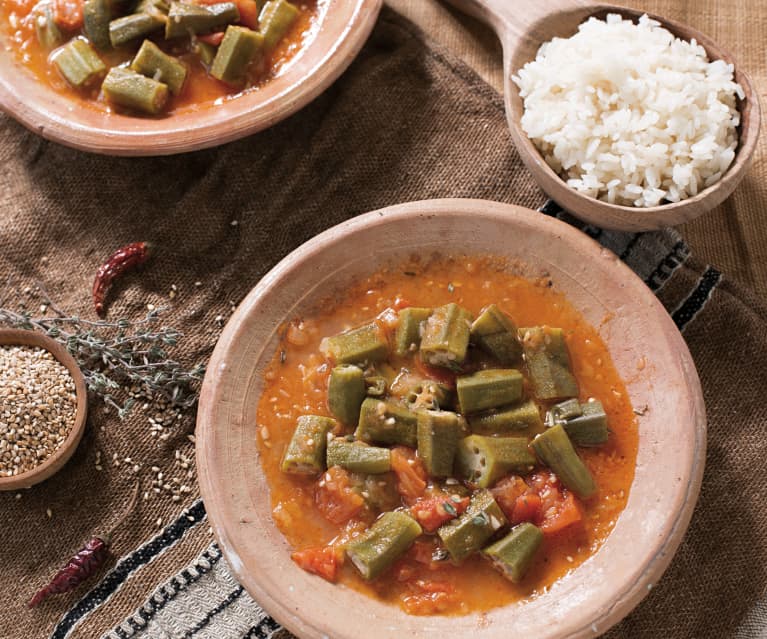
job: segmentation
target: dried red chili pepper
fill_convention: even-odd
[[[98,270],[94,280],[92,293],[96,311],[99,316],[103,317],[105,313],[104,301],[111,283],[118,277],[129,270],[145,263],[151,255],[151,246],[146,242],[136,242],[120,248],[107,259]]]
[[[35,607],[50,595],[66,593],[75,589],[99,570],[109,556],[109,547],[112,533],[121,524],[134,508],[140,484],[137,481],[135,490],[128,507],[108,533],[101,536],[95,536],[67,562],[66,566],[60,569],[48,584],[36,592],[34,596],[29,603],[30,608]]]

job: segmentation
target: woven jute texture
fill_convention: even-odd
[[[509,139],[500,95],[456,59],[425,39],[414,27],[386,9],[362,53],[340,80],[303,111],[268,131],[215,150],[158,159],[113,159],[79,153],[39,139],[8,119],[0,117],[0,273],[4,305],[39,312],[40,301],[23,290],[41,283],[61,310],[93,319],[90,290],[95,270],[106,255],[130,241],[149,240],[158,250],[151,265],[119,282],[109,317],[142,318],[148,304],[168,308],[161,320],[185,333],[174,355],[190,366],[208,359],[224,319],[265,272],[297,245],[328,227],[363,212],[399,202],[432,197],[475,197],[538,207],[546,200],[523,168]],[[159,586],[190,565],[211,543],[192,469],[181,468],[175,453],[192,459],[193,412],[176,421],[165,440],[150,436],[151,405],[121,422],[94,398],[85,437],[73,459],[52,479],[20,494],[0,494],[0,638],[100,637],[135,612]],[[635,613],[612,632],[611,637],[694,637],[759,636],[766,618],[760,603],[767,580],[767,539],[764,510],[767,488],[759,478],[765,456],[763,433],[767,418],[759,395],[767,383],[766,307],[725,277],[684,332],[703,380],[710,421],[709,457],[703,490],[690,531],[670,570]],[[149,493],[114,536],[113,553],[125,561],[101,583],[97,577],[75,593],[53,599],[32,612],[25,607],[30,596],[89,536],[109,528],[126,506],[137,479]],[[671,311],[699,286],[703,267],[689,259],[661,291]],[[152,465],[193,488],[180,503],[151,493]],[[177,612],[174,622],[180,636],[238,637],[235,633],[207,635]]]

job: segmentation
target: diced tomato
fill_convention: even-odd
[[[53,0],[53,19],[57,26],[68,31],[73,31],[82,28],[84,19],[83,16],[84,0]]]
[[[399,296],[394,299],[393,308],[398,311],[408,307],[412,306],[411,302],[405,298],[399,297]]]
[[[582,511],[579,503],[574,494],[568,491],[563,497],[560,493],[560,497],[557,501],[549,503],[547,508],[545,501],[544,503],[543,518],[539,526],[545,534],[554,534],[559,532],[576,524],[580,524],[583,519]]]
[[[499,481],[490,491],[509,521],[513,518],[513,514],[517,498],[531,491],[530,487],[520,476],[510,475]]]
[[[454,608],[460,604],[460,597],[452,583],[444,580],[419,579],[409,584],[412,594],[406,595],[402,599],[405,610],[410,614],[419,615],[427,615],[444,612]]]
[[[258,30],[258,6],[256,0],[230,0],[237,5],[239,16],[239,23],[254,30]],[[223,0],[192,0],[193,3],[202,5],[220,4]]]
[[[433,380],[446,385],[450,388],[455,388],[456,378],[457,377],[456,373],[448,369],[429,365],[422,361],[420,355],[414,358],[416,369],[423,375]]]
[[[214,33],[197,36],[197,39],[200,41],[213,46],[219,46],[223,40],[225,33],[223,32],[216,32]]]
[[[419,539],[414,542],[407,554],[407,555],[420,564],[428,565],[432,564],[435,545],[431,540]]]
[[[468,506],[470,501],[468,497],[462,498],[455,502],[450,496],[445,494],[431,497],[425,497],[417,500],[411,508],[412,514],[421,525],[426,532],[433,532],[443,524],[448,521],[463,513]]]
[[[300,567],[304,570],[311,573],[316,574],[330,582],[334,582],[337,580],[339,571],[343,563],[343,551],[333,546],[307,548],[301,551],[296,551],[291,554],[291,559]]]
[[[542,506],[541,498],[536,494],[524,494],[516,498],[511,517],[509,519],[512,525],[524,522],[535,522],[540,519]]]
[[[320,512],[330,521],[337,524],[345,523],[360,512],[364,505],[364,500],[362,496],[353,490],[348,472],[340,467],[334,466],[320,477],[315,494],[315,501]]]
[[[426,488],[427,474],[422,462],[416,455],[415,450],[402,446],[392,448],[391,457],[391,465],[397,479],[397,492],[409,503],[422,496]]]

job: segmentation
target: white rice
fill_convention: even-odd
[[[513,79],[518,86],[525,108],[521,126],[543,155],[547,163],[576,191],[616,204],[645,207],[687,199],[720,179],[733,161],[738,140],[736,128],[741,120],[736,107],[736,96],[743,98],[742,88],[733,80],[733,67],[720,60],[709,63],[704,49],[694,41],[682,41],[645,15],[635,24],[613,13],[603,21],[592,18],[580,25],[578,33],[567,39],[557,38],[541,46],[536,59],[523,67]]]

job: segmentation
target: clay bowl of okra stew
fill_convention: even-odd
[[[63,345],[42,334],[28,330],[2,329],[0,335],[0,491],[27,488],[47,479],[62,468],[74,453],[84,433],[87,413],[87,389],[82,373],[76,362]]]
[[[356,217],[315,237],[288,255],[257,283],[227,324],[212,356],[201,394],[196,433],[200,487],[214,533],[238,580],[277,621],[301,638],[357,639],[362,622],[369,639],[400,636],[440,639],[447,636],[505,639],[510,633],[541,638],[598,636],[630,612],[657,583],[682,540],[698,495],[705,457],[706,419],[699,378],[682,337],[655,295],[615,255],[569,225],[518,206],[476,200],[446,199],[402,204]]]
[[[112,155],[140,156],[172,154],[216,146],[262,130],[295,113],[326,89],[352,61],[372,30],[383,0],[142,0],[125,4],[94,0],[80,2],[12,0],[0,6],[0,108],[41,136],[81,150]]]

